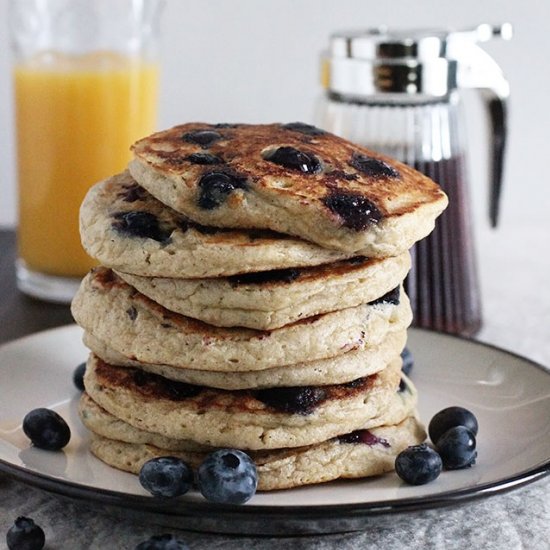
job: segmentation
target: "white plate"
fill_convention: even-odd
[[[546,475],[550,470],[550,373],[540,366],[516,355],[472,341],[420,330],[410,330],[409,345],[416,359],[412,377],[419,390],[421,418],[426,424],[438,410],[451,405],[461,405],[473,411],[479,420],[478,462],[472,469],[444,472],[435,482],[419,487],[405,485],[393,474],[360,481],[344,481],[286,491],[258,494],[245,506],[223,506],[210,504],[195,492],[170,502],[152,498],[141,487],[136,477],[110,468],[92,456],[87,449],[88,437],[77,416],[78,393],[72,382],[73,369],[86,358],[87,353],[81,342],[81,330],[74,325],[32,335],[0,347],[0,469],[23,481],[62,495],[98,503],[121,511],[147,515],[152,521],[199,530],[240,533],[279,534],[344,531],[363,528],[373,515],[446,505],[512,488]],[[20,426],[25,413],[36,407],[48,407],[58,411],[67,421],[73,433],[65,452],[48,452],[31,447]]]

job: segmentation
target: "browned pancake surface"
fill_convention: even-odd
[[[161,173],[172,176],[182,176],[186,188],[199,190],[200,177],[213,172],[224,172],[242,179],[242,189],[253,188],[265,196],[279,197],[305,204],[313,201],[322,206],[326,215],[343,225],[359,231],[367,221],[342,215],[341,203],[354,199],[370,201],[382,217],[399,216],[414,211],[419,205],[439,201],[443,194],[435,183],[414,169],[368,149],[353,144],[334,135],[304,124],[232,125],[213,125],[202,123],[187,123],[152,135],[137,142],[133,147],[135,155]],[[312,159],[309,172],[279,164],[271,160],[273,153],[280,148],[292,148],[308,158]],[[212,164],[199,164],[193,161],[193,155],[209,155],[218,160]],[[227,199],[238,205],[243,196],[233,194]]]
[[[112,366],[96,356],[93,358],[96,380],[101,386],[119,390],[123,388],[127,391],[139,394],[145,403],[149,400],[168,400],[176,402],[185,401],[187,406],[192,406],[196,411],[223,410],[229,412],[252,412],[269,411],[273,413],[292,414],[309,414],[318,406],[326,401],[349,399],[357,395],[367,393],[375,384],[379,374],[357,379],[349,383],[318,387],[274,388],[266,390],[238,390],[232,391],[202,387],[169,380],[161,376],[149,373],[133,368]],[[395,373],[393,383],[397,384],[399,377]]]

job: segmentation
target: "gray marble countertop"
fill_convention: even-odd
[[[169,532],[176,533],[187,542],[191,550],[243,550],[278,549],[355,550],[363,548],[388,550],[399,549],[447,550],[456,549],[510,550],[547,550],[550,546],[550,477],[511,492],[468,503],[458,507],[432,510],[374,519],[371,527],[363,532],[309,537],[261,538],[207,535],[174,530],[124,519],[95,511],[84,505],[53,497],[42,491],[26,487],[0,475],[0,526],[4,532],[17,515],[29,515],[46,530],[47,549],[108,549],[133,550],[137,544],[153,535]]]
[[[192,550],[211,549],[272,549],[287,548],[324,550],[334,548],[341,550],[363,548],[422,550],[476,549],[495,550],[550,550],[550,475],[543,479],[512,491],[451,507],[375,518],[364,532],[334,535],[293,537],[277,539],[210,535],[182,531],[178,533],[189,545]],[[534,254],[533,250],[548,250],[550,221],[544,218],[519,221],[494,233],[487,229],[479,229],[477,237],[485,322],[479,339],[526,356],[546,366],[550,366],[550,286],[547,281],[550,270],[550,254]],[[17,515],[31,516],[45,529],[48,549],[133,549],[137,543],[153,535],[175,530],[120,517],[28,487],[0,474],[0,533],[5,533]],[[5,538],[0,534],[0,548],[5,548]]]

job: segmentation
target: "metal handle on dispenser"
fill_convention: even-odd
[[[483,24],[472,30],[454,33],[449,36],[448,47],[448,56],[458,61],[457,88],[475,88],[480,90],[488,112],[491,125],[490,162],[491,168],[489,202],[489,216],[492,226],[496,227],[498,223],[500,202],[502,191],[503,174],[508,125],[508,100],[510,93],[509,85],[500,67],[476,42],[485,42],[496,36],[508,41],[512,36],[512,26],[508,22],[498,26]]]

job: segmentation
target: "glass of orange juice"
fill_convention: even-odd
[[[13,72],[15,107],[19,212],[17,278],[19,289],[29,295],[50,301],[70,302],[80,280],[94,264],[81,247],[78,226],[78,211],[84,196],[91,185],[124,169],[129,159],[129,147],[135,140],[153,131],[156,121],[159,70],[157,50],[159,16],[164,0],[12,0],[10,4],[10,26],[15,59]]]

